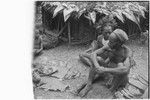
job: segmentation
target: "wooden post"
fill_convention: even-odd
[[[64,27],[59,31],[58,36],[62,33],[67,26],[67,22]]]
[[[58,21],[57,32],[59,32],[60,24],[59,25],[60,21],[60,16],[58,16],[58,20],[56,21]]]
[[[71,44],[71,39],[70,26],[70,21],[68,21],[68,33],[69,45]]]

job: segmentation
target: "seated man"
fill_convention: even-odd
[[[84,60],[85,63],[89,64],[90,68],[89,76],[88,79],[87,83],[86,83],[80,87],[77,91],[78,94],[80,91],[80,96],[84,97],[89,90],[90,90],[91,86],[96,74],[97,74],[101,75],[105,73],[109,73],[113,74],[112,86],[111,86],[110,90],[114,91],[115,90],[121,85],[125,85],[126,84],[128,80],[127,76],[130,68],[132,66],[129,64],[129,60],[132,60],[132,53],[130,49],[126,46],[124,44],[128,39],[128,37],[124,31],[120,29],[117,29],[111,33],[109,37],[109,43],[105,45],[101,48],[95,51],[90,55],[91,54],[86,54],[86,58],[87,57],[89,61],[87,62]],[[80,90],[83,88],[84,88],[82,91]]]
[[[34,57],[38,55],[42,52],[43,48],[42,41],[42,35],[40,33],[42,32],[38,30],[37,29],[35,33],[34,44],[34,48],[33,55]]]
[[[107,25],[105,26],[104,26],[102,30],[102,34],[97,37],[97,42],[95,39],[91,44],[91,48],[89,48],[89,49],[85,51],[85,53],[92,52],[100,48],[104,45],[108,43],[109,42],[108,38],[109,40],[109,35],[111,34],[112,30],[112,26],[108,25]]]
[[[91,47],[83,53],[79,55],[81,61],[85,62],[89,62],[89,60],[87,56],[88,55],[94,51],[102,47],[108,43],[109,42],[108,38],[109,40],[109,35],[110,35],[112,31],[112,27],[110,26],[104,26],[103,30],[102,31],[102,35],[99,35],[96,42],[96,40],[95,40],[91,43]],[[90,66],[89,63],[86,63],[86,64]]]

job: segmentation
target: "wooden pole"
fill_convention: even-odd
[[[58,36],[62,33],[67,26],[67,24],[65,24],[65,26],[59,31]]]
[[[60,21],[60,16],[58,16],[58,20],[56,21],[58,21],[57,32],[59,32],[60,23],[59,25]]]
[[[69,45],[71,44],[71,39],[70,26],[70,21],[68,21],[68,33]]]

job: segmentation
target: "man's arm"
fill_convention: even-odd
[[[40,50],[43,50],[43,39],[41,35],[40,37],[40,42],[41,40],[40,44],[40,48],[41,46]]]
[[[129,48],[126,46],[125,47],[127,48],[128,54],[127,56],[129,57],[130,65],[131,63],[130,67],[132,67],[136,65],[136,63],[133,57],[133,51]]]
[[[129,57],[123,62],[125,63],[118,63],[116,68],[108,68],[100,67],[96,70],[101,73],[103,72],[104,74],[104,72],[108,73],[117,74],[124,74],[129,72],[130,68],[130,61]]]
[[[87,53],[89,52],[92,51],[92,47],[87,50],[84,51]]]
[[[119,67],[113,68],[104,68],[103,71],[106,72],[114,74],[121,74],[128,73],[130,68],[131,67],[123,65],[123,63],[119,63],[118,66]]]
[[[116,68],[107,68],[102,67],[100,68],[99,66],[98,71],[101,72],[101,71],[105,72],[117,74],[128,73],[130,69],[133,65],[132,62],[134,61],[133,58],[133,51],[129,48],[126,46],[125,47],[127,51],[126,54],[127,56],[125,57],[127,57],[125,61],[122,63],[118,63]]]
[[[97,60],[97,54],[102,54],[105,50],[109,49],[108,45],[106,45],[101,48],[95,51],[91,54],[91,59],[93,63],[93,65],[97,68],[101,67],[100,66]]]

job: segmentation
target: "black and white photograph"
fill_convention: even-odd
[[[33,93],[34,99],[149,99],[149,67],[148,63],[149,49],[149,1],[34,1],[33,4],[34,14],[33,18],[34,20],[33,24],[32,51],[31,72],[33,87]]]

